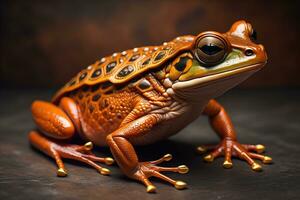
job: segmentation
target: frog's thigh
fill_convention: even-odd
[[[68,107],[65,102],[64,104],[62,98],[62,102],[61,106],[66,108],[65,109],[58,107],[55,105],[48,102],[42,101],[34,101],[31,108],[32,113],[33,117],[34,120],[39,129],[46,135],[52,138],[59,139],[66,139],[70,138],[74,135],[75,131],[75,128],[72,121],[64,110]]]
[[[140,118],[133,121],[127,124],[115,131],[111,134],[107,136],[107,142],[110,147],[111,151],[123,172],[129,176],[132,176],[131,172],[138,166],[138,159],[135,151],[130,141],[131,140],[142,136],[148,132],[152,127],[160,121],[159,115],[151,114]]]

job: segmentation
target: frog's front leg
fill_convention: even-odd
[[[231,157],[234,156],[246,161],[251,167],[255,171],[261,171],[262,169],[260,165],[256,163],[253,159],[257,159],[262,160],[263,163],[267,164],[272,162],[272,159],[270,157],[259,154],[258,153],[262,153],[264,149],[264,145],[255,145],[241,144],[237,141],[236,134],[231,121],[225,110],[218,102],[214,100],[210,100],[202,113],[209,116],[210,122],[213,128],[221,138],[221,142],[217,145],[209,145],[201,146],[197,148],[198,152],[202,153],[208,150],[211,150],[211,153],[205,156],[204,160],[208,162],[212,162],[215,158],[220,156],[224,154],[225,158],[223,165],[224,168],[231,168],[233,164],[232,163]],[[253,153],[255,150],[257,153]]]
[[[67,174],[63,163],[62,158],[77,160],[85,163],[97,169],[101,174],[105,175],[109,174],[109,170],[98,165],[94,162],[102,162],[108,164],[113,164],[113,158],[101,158],[97,157],[90,152],[93,146],[91,142],[89,142],[84,145],[80,145],[68,144],[66,140],[70,138],[75,134],[75,130],[80,128],[80,123],[79,121],[80,113],[75,102],[71,99],[65,96],[60,102],[59,107],[50,103],[41,101],[35,101],[32,105],[32,114],[35,122],[39,130],[30,132],[28,137],[31,144],[51,157],[54,158],[58,166],[57,176],[66,176]]]
[[[147,192],[155,192],[156,188],[148,179],[148,178],[153,176],[159,178],[172,184],[178,189],[182,189],[186,187],[185,183],[181,181],[176,181],[160,173],[160,172],[165,171],[169,171],[183,173],[188,173],[188,168],[184,165],[176,167],[160,167],[156,165],[162,162],[171,160],[172,156],[168,154],[161,158],[155,161],[143,162],[139,162],[137,155],[131,142],[132,141],[141,137],[147,133],[153,126],[157,124],[162,120],[162,116],[157,114],[149,114],[133,121],[128,123],[117,130],[111,134],[107,136],[107,142],[117,163],[118,163],[122,171],[129,177],[140,181],[147,186]]]

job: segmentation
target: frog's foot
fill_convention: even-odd
[[[63,163],[62,158],[77,160],[85,163],[91,166],[97,170],[103,175],[107,175],[110,174],[110,170],[99,165],[94,162],[100,162],[109,165],[113,164],[114,160],[110,157],[104,158],[98,157],[94,155],[91,151],[93,147],[92,142],[88,142],[83,145],[65,144],[53,141],[41,135],[37,132],[31,131],[29,135],[29,138],[34,146],[40,150],[41,150],[50,156],[55,159],[57,166],[58,166],[57,175],[61,177],[67,176],[67,172],[65,168]]]
[[[146,162],[140,162],[136,171],[131,177],[140,181],[144,183],[147,188],[147,193],[152,193],[156,192],[156,187],[147,179],[150,177],[156,177],[160,179],[170,183],[171,184],[177,189],[183,189],[187,186],[185,182],[181,181],[177,181],[170,178],[165,175],[164,175],[159,172],[177,172],[183,174],[187,173],[189,170],[187,166],[183,165],[181,165],[177,167],[161,167],[156,165],[159,164],[165,161],[169,161],[173,158],[171,154],[167,154],[158,160]]]
[[[204,153],[208,151],[210,151],[210,153],[203,158],[207,162],[211,162],[216,158],[221,156],[224,155],[225,159],[223,166],[225,168],[232,168],[233,164],[232,163],[231,157],[237,157],[243,160],[244,160],[251,166],[252,170],[257,171],[261,171],[262,169],[261,165],[260,165],[253,160],[253,159],[257,159],[262,161],[264,164],[268,164],[272,163],[272,158],[268,156],[262,155],[260,154],[264,152],[265,148],[262,144],[255,145],[241,144],[236,141],[231,139],[232,138],[225,138],[217,145],[206,145],[200,146],[197,148],[197,152],[200,153]]]
[[[67,173],[62,162],[61,158],[64,158],[76,160],[83,162],[91,166],[97,170],[100,174],[104,175],[108,175],[110,174],[110,170],[99,165],[94,162],[100,162],[109,165],[113,164],[114,160],[113,159],[109,157],[103,158],[95,156],[90,150],[94,147],[93,146],[92,142],[88,142],[83,145],[58,144],[53,145],[52,147],[52,151],[57,164],[59,168],[57,172],[57,176],[65,176],[68,174]]]

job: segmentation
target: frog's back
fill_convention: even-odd
[[[152,46],[136,48],[119,53],[115,53],[110,56],[105,57],[84,69],[75,76],[56,93],[51,102],[57,103],[61,97],[68,93],[80,88],[84,86],[90,86],[97,85],[102,83],[109,82],[113,84],[119,84],[127,82],[137,76],[148,70],[156,68],[160,66],[167,61],[179,53],[192,47],[194,43],[194,36],[182,36],[175,39],[167,43],[167,42],[160,46]]]

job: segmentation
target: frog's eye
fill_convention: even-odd
[[[206,67],[212,66],[221,63],[225,58],[227,54],[229,48],[225,40],[219,36],[216,36],[212,34],[207,36],[201,37],[199,38],[196,44],[195,53],[195,55],[200,63],[201,63]]]

